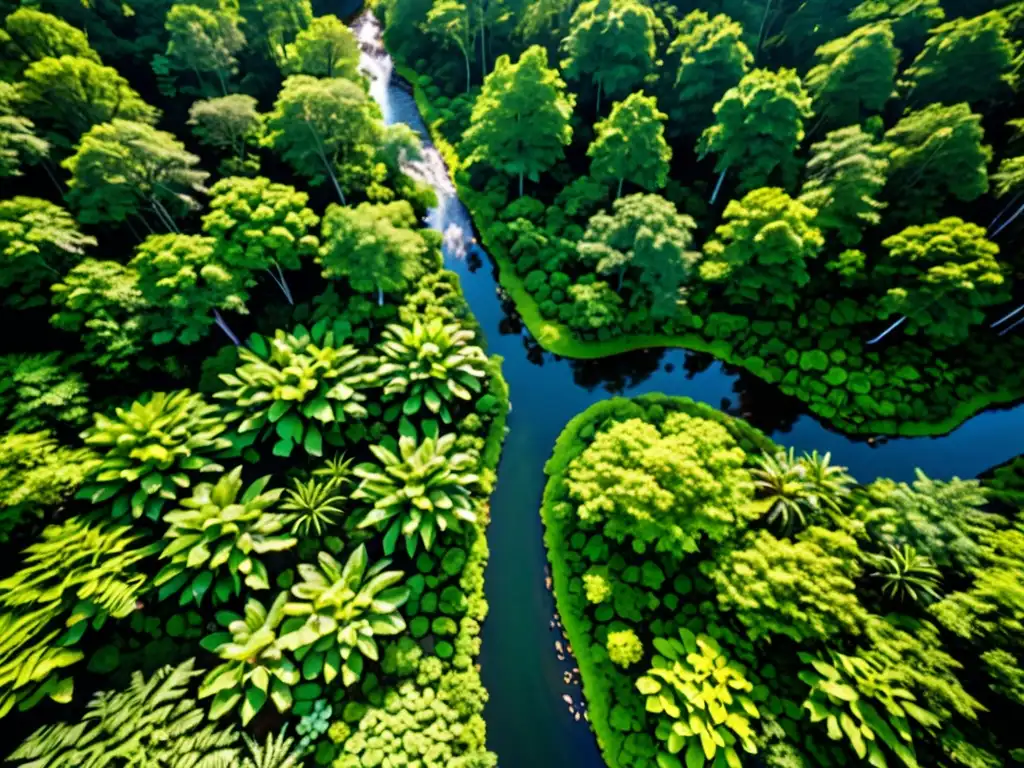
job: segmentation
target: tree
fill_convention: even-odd
[[[261,45],[266,47],[272,60],[284,71],[287,67],[289,46],[294,43],[300,33],[309,27],[314,17],[310,0],[241,0],[241,11],[246,20],[252,45]]]
[[[893,31],[888,24],[876,24],[858,28],[847,36],[838,38],[820,47],[815,53],[818,62],[806,75],[805,84],[814,101],[814,111],[823,120],[838,126],[848,126],[859,122],[868,114],[880,113],[894,92],[899,50],[895,47]]]
[[[324,217],[322,231],[321,263],[324,277],[331,278],[346,277],[356,291],[368,292],[377,289],[378,303],[382,305],[384,292],[403,292],[426,272],[428,264],[426,258],[432,247],[416,228],[418,222],[410,204],[404,200],[386,204],[363,203],[353,209],[334,205],[328,208]]]
[[[236,346],[240,343],[220,315],[220,310],[248,314],[245,303],[248,298],[245,278],[231,271],[218,259],[213,238],[192,235],[168,234],[149,236],[136,250],[136,254],[129,264],[139,274],[138,286],[144,300],[158,311],[152,318],[152,343],[159,345],[175,341],[186,345],[198,342],[215,323]]]
[[[333,15],[315,17],[307,28],[299,32],[293,45],[289,47],[288,57],[289,70],[295,74],[302,74],[317,77],[338,77],[358,81],[361,76],[358,68],[360,56],[360,50],[354,35],[343,22]]]
[[[843,634],[859,634],[868,614],[856,596],[855,581],[861,574],[857,542],[847,534],[812,525],[794,538],[778,539],[766,530],[748,533],[737,548],[725,550],[716,560],[710,572],[720,608],[732,611],[747,629],[752,640],[783,634],[799,644],[811,639],[820,640]]]
[[[4,424],[8,432],[26,432],[45,429],[78,430],[90,420],[91,411],[87,385],[81,375],[62,360],[59,352],[34,354],[14,354],[0,357],[0,424]]]
[[[634,194],[621,198],[614,203],[612,213],[597,213],[589,220],[587,229],[578,246],[579,259],[601,275],[617,273],[619,291],[626,281],[634,290],[632,305],[648,307],[652,317],[665,318],[674,316],[678,310],[680,289],[691,275],[700,253],[690,250],[696,225],[691,217],[679,213],[671,202],[657,195]]]
[[[755,456],[751,475],[767,512],[766,522],[776,524],[780,532],[787,535],[807,526],[809,520],[841,512],[854,482],[843,467],[832,465],[830,454],[805,454],[797,460],[792,447],[788,452],[780,451],[774,455],[766,454]]]
[[[1010,296],[1008,271],[998,260],[1000,247],[986,238],[983,228],[956,218],[948,218],[932,224],[909,227],[882,242],[889,254],[874,267],[872,276],[887,292],[878,304],[879,317],[886,318],[895,314],[907,317],[907,332],[911,334],[923,333],[935,342],[956,344],[968,338],[971,326],[984,322],[983,308],[1009,300]]]
[[[18,59],[25,64],[47,58],[59,58],[63,56],[78,57],[91,60],[97,64],[101,63],[99,55],[90,47],[86,33],[55,16],[29,7],[19,7],[4,20],[4,29],[7,34],[7,38],[0,38],[12,59]]]
[[[1011,93],[1017,82],[1016,68],[1017,54],[1015,45],[1008,37],[1009,24],[1003,14],[994,11],[970,18],[957,18],[933,29],[923,50],[904,74],[909,103],[914,104],[949,104],[988,102]]]
[[[20,114],[19,92],[16,86],[10,83],[0,81],[0,178],[22,175],[21,165],[33,163],[45,158],[50,150],[50,144],[36,135],[34,122]]]
[[[905,57],[915,54],[920,51],[931,29],[945,20],[946,16],[939,0],[864,0],[847,15],[849,23],[858,26],[870,25],[879,22],[888,22],[894,31],[894,43]]]
[[[848,247],[861,242],[863,228],[881,223],[881,210],[886,206],[875,198],[886,184],[886,175],[889,163],[887,150],[875,142],[860,126],[852,125],[827,134],[824,140],[811,146],[811,157],[806,166],[807,176],[798,201],[817,211],[815,223],[824,232],[835,231],[842,243]]]
[[[237,71],[237,60],[234,55],[245,47],[246,41],[239,27],[240,17],[224,9],[210,10],[204,7],[188,4],[174,4],[166,16],[165,28],[169,36],[166,53],[167,62],[174,69],[194,72],[201,88],[203,84],[202,72],[211,72],[216,75],[222,94],[227,95],[227,83],[229,76]]]
[[[86,248],[97,244],[95,239],[80,232],[73,218],[63,208],[41,199],[17,196],[9,200],[0,201],[0,287],[5,295],[5,304],[18,309],[48,303],[49,286],[60,279],[74,263],[81,258]]]
[[[48,131],[48,138],[62,146],[68,146],[78,141],[81,136],[95,126],[117,120],[153,124],[159,117],[159,110],[144,102],[142,98],[116,70],[89,59],[62,55],[60,58],[47,58],[34,62],[25,70],[20,88],[20,99],[26,115]]]
[[[348,80],[337,78],[318,79],[305,75],[293,75],[285,80],[267,124],[268,132],[265,143],[273,147],[298,174],[309,177],[311,185],[317,186],[329,177],[343,205],[345,201],[343,187],[350,186],[347,177],[356,175],[368,165],[381,139],[380,110],[361,86]]]
[[[623,320],[623,314],[621,310],[622,300],[606,281],[596,281],[588,284],[578,283],[570,286],[567,291],[571,301],[571,313],[566,321],[569,326],[579,332],[598,331],[603,328],[614,328]]]
[[[318,255],[319,240],[313,232],[320,219],[307,205],[309,196],[288,185],[274,183],[263,177],[252,179],[241,177],[231,177],[219,180],[211,189],[210,213],[203,217],[203,231],[214,238],[217,260],[227,268],[247,272],[266,271],[290,303],[295,303],[282,270],[299,270],[303,260]]]
[[[716,229],[716,238],[707,242],[704,249],[705,259],[700,266],[701,278],[711,282],[725,283],[725,295],[740,303],[765,305],[778,304],[794,310],[802,287],[808,283],[810,261],[818,257],[825,243],[822,233],[814,226],[815,211],[776,188],[762,188],[749,193],[743,199],[731,201],[723,213],[723,224]]]
[[[634,93],[621,102],[614,104],[610,116],[595,124],[595,137],[586,152],[591,159],[591,175],[598,180],[617,182],[617,197],[621,197],[623,182],[628,181],[651,191],[664,187],[667,182],[672,151],[664,138],[664,125],[667,115],[659,111],[654,97],[646,97],[639,93]]]
[[[980,115],[973,114],[966,103],[948,107],[933,103],[922,110],[909,113],[885,134],[884,145],[889,155],[890,167],[887,196],[892,207],[904,220],[927,221],[936,219],[940,207],[949,196],[963,202],[972,202],[989,190],[987,166],[992,156],[991,148],[983,143],[984,135]]]
[[[795,70],[782,69],[777,72],[760,69],[748,73],[736,87],[730,89],[715,107],[715,123],[705,130],[698,143],[698,150],[703,158],[709,152],[718,155],[715,170],[722,175],[710,201],[715,202],[724,174],[731,168],[739,168],[739,191],[748,191],[765,185],[772,176],[777,174],[786,186],[792,185],[798,165],[793,155],[804,136],[804,122],[811,114],[811,102]]]
[[[637,0],[586,0],[577,7],[569,24],[569,33],[562,42],[562,50],[566,56],[562,63],[562,69],[569,80],[579,80],[588,76],[596,90],[596,111],[599,115],[602,94],[616,99],[630,94],[654,67],[655,51],[654,31],[658,24],[657,18],[651,9]]]
[[[264,132],[264,118],[257,108],[257,100],[249,95],[233,94],[226,96],[194,102],[189,111],[189,122],[196,136],[202,143],[231,153],[233,156],[221,162],[221,170],[227,174],[251,172],[259,169],[259,156],[247,157],[248,149],[259,145]]]
[[[466,4],[457,0],[437,0],[430,9],[423,25],[424,33],[439,40],[443,48],[452,45],[458,48],[464,58],[467,94],[471,91],[471,56],[475,40]]]
[[[609,632],[606,646],[608,653],[609,660],[625,669],[640,661],[643,656],[643,644],[632,629],[626,629],[617,631]]]
[[[619,542],[636,541],[651,545],[659,552],[684,553],[697,551],[703,537],[719,542],[757,514],[749,505],[754,489],[744,464],[745,454],[722,424],[679,412],[669,414],[660,427],[637,418],[615,423],[599,432],[585,450],[569,464],[564,476],[566,491],[580,522]]]
[[[662,89],[666,94],[659,99],[669,115],[669,134],[698,136],[714,122],[714,107],[730,89],[734,88],[748,72],[753,62],[753,56],[744,42],[742,25],[722,13],[710,18],[705,11],[695,10],[688,14],[679,24],[677,36],[668,49],[669,59],[678,58],[679,66],[675,74],[670,70],[663,75],[666,87]]]
[[[61,164],[71,173],[67,198],[83,223],[122,222],[133,215],[145,220],[142,207],[143,203],[169,231],[176,232],[175,215],[198,207],[193,195],[204,191],[203,183],[209,174],[195,168],[200,159],[191,153],[171,134],[141,123],[117,119],[111,122],[95,126],[82,139],[75,154]]]
[[[564,157],[564,147],[571,142],[572,130],[569,121],[574,104],[574,96],[565,93],[565,84],[555,69],[548,68],[547,51],[539,46],[532,46],[525,51],[514,66],[507,56],[499,56],[492,73],[486,77],[481,91],[473,105],[469,127],[464,134],[465,164],[485,163],[504,173],[518,177],[520,197],[523,192],[524,177],[534,181]]]

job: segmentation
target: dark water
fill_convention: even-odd
[[[446,266],[460,275],[463,291],[486,335],[489,353],[502,355],[513,406],[491,509],[492,520],[488,533],[491,555],[485,581],[490,614],[483,628],[482,679],[491,697],[485,712],[489,747],[498,754],[501,768],[596,768],[604,764],[586,722],[574,722],[561,695],[568,693],[578,700],[580,688],[565,686],[562,676],[572,663],[557,661],[553,644],[560,636],[548,628],[555,604],[544,583],[546,559],[538,510],[545,479],[542,468],[560,431],[572,417],[592,404],[614,394],[629,396],[650,392],[685,395],[744,416],[782,444],[800,451],[831,451],[834,462],[844,465],[863,483],[881,475],[911,481],[916,466],[935,478],[970,477],[1024,452],[1024,407],[983,413],[943,438],[894,439],[876,446],[829,431],[802,411],[800,404],[777,395],[769,385],[727,370],[719,363],[679,350],[639,352],[595,361],[567,361],[540,350],[514,316],[514,310],[501,300],[493,266],[487,256],[471,245],[469,255],[458,255],[464,245],[455,228],[468,238],[473,231],[467,211],[455,197],[439,155],[432,149],[411,94],[389,81],[392,66],[384,53],[364,56],[364,65],[378,79],[374,91],[388,122],[406,122],[421,132],[428,149],[422,161],[410,165],[409,171],[437,187],[440,204],[430,217],[431,225],[447,234]],[[360,31],[365,44],[375,38],[373,25]]]

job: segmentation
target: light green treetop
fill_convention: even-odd
[[[318,77],[339,77],[357,81],[360,77],[358,68],[360,53],[358,44],[352,32],[334,14],[315,17],[307,28],[298,33],[294,43],[288,47],[288,64],[290,72]]]
[[[21,7],[8,15],[3,24],[8,38],[0,38],[4,43],[3,47],[8,49],[12,59],[16,58],[26,63],[48,58],[58,58],[62,56],[74,56],[100,63],[99,55],[90,47],[86,33],[55,16],[29,7]]]
[[[617,182],[617,197],[621,196],[623,183],[628,181],[652,192],[661,188],[667,183],[672,150],[664,139],[664,125],[667,115],[659,111],[655,98],[636,93],[613,105],[610,117],[595,124],[595,137],[586,152],[591,159],[591,175],[600,180]]]
[[[222,95],[228,95],[228,78],[238,70],[236,54],[245,47],[246,41],[240,29],[241,18],[237,14],[224,9],[211,10],[202,6],[182,3],[173,5],[167,15],[165,28],[169,36],[166,54],[167,61],[173,69],[194,72],[203,87],[202,73],[212,73],[216,76]]]

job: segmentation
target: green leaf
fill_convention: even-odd
[[[290,412],[289,414],[276,423],[276,433],[283,439],[296,443],[301,442],[303,435],[303,423],[301,417],[294,412]]]
[[[703,768],[705,760],[704,752],[698,739],[692,738],[688,746],[685,758],[686,764],[686,768]]]
[[[267,694],[255,687],[251,686],[246,688],[241,710],[241,717],[243,726],[248,724],[251,720],[260,710],[264,704],[267,698]]]
[[[322,456],[322,437],[320,431],[314,424],[310,424],[307,428],[303,444],[306,451],[310,455],[318,457]]]
[[[420,395],[417,394],[407,398],[403,404],[403,413],[409,416],[415,415],[419,411],[422,404],[422,399]]]

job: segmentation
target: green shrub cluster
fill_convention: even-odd
[[[1021,615],[1012,603],[1020,592],[1024,550],[1019,548],[1024,507],[1005,490],[1016,485],[1012,466],[1000,471],[984,486],[975,481],[935,482],[922,474],[911,484],[881,479],[863,487],[825,456],[785,453],[751,426],[686,398],[649,395],[599,402],[569,422],[548,463],[542,512],[558,607],[579,665],[591,721],[608,765],[674,768],[710,765],[831,766],[858,764],[898,766],[991,766],[1012,764],[1024,755],[1014,723],[1022,703],[1016,681],[1024,658],[1012,630]],[[693,502],[694,484],[666,485],[656,473],[673,466],[672,475],[722,481],[722,457],[737,452],[744,480],[732,476],[728,494]],[[685,530],[710,513],[732,516],[727,531],[701,530],[694,543],[648,534],[653,520],[665,531]],[[658,455],[651,446],[681,434],[691,445]],[[990,506],[989,496],[1010,502],[1008,508]]]

